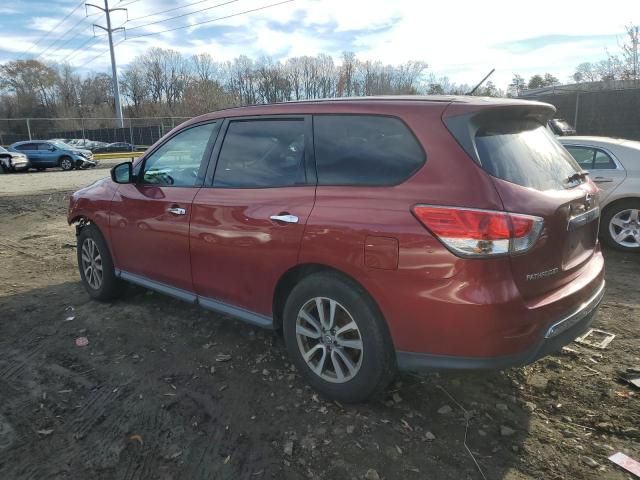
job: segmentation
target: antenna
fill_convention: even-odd
[[[474,88],[468,93],[465,95],[473,95],[473,94],[489,77],[495,72],[495,68],[493,68]]]

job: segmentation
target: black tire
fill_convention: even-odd
[[[640,219],[629,222],[628,227],[624,227],[617,225],[611,225],[617,214],[630,210],[640,211],[640,199],[624,199],[606,207],[601,219],[600,228],[600,237],[604,244],[616,250],[630,252],[640,252],[640,242],[635,240],[636,245],[628,245],[634,243],[633,236],[635,231],[636,239],[640,239]],[[629,232],[629,236],[621,241],[617,241],[612,234],[612,229],[614,233],[620,233],[624,228]],[[622,218],[627,219],[626,215],[622,213]],[[619,242],[627,243],[627,245],[622,244]]]
[[[108,247],[100,231],[95,225],[89,224],[81,229],[77,239],[77,254],[78,266],[82,282],[89,295],[94,299],[102,301],[107,301],[118,297],[122,294],[123,288],[123,283],[115,275],[115,271],[112,258]],[[101,281],[97,284],[93,281],[91,282],[86,278],[83,266],[83,247],[87,241],[87,246],[90,245],[89,241],[93,242],[100,256],[101,261],[102,273]]]
[[[46,168],[42,167],[38,167],[37,166],[36,171],[41,172],[46,170]]]
[[[67,171],[72,170],[74,169],[74,165],[73,161],[70,157],[66,156],[64,156],[60,158],[59,163],[59,167],[63,170]]]
[[[298,369],[316,391],[327,398],[347,403],[361,402],[384,389],[394,377],[396,369],[395,355],[386,324],[377,307],[364,290],[354,282],[338,274],[330,272],[311,274],[299,282],[288,295],[283,314],[283,333],[286,346],[290,357]],[[317,297],[334,300],[346,310],[356,324],[359,331],[362,347],[361,353],[356,352],[360,369],[349,380],[339,383],[326,380],[314,371],[304,358],[296,333],[296,327],[299,311]],[[341,349],[333,344],[324,347],[331,356],[331,349]],[[335,372],[336,368],[332,365],[327,366]],[[309,342],[321,342],[318,338]],[[318,358],[316,366],[321,362]],[[326,374],[331,375],[330,369]],[[305,336],[303,342],[307,341]]]

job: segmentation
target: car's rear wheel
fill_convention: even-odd
[[[59,165],[61,169],[66,171],[71,170],[75,167],[74,166],[72,159],[69,157],[65,156],[60,159],[59,164]]]
[[[318,273],[307,277],[294,287],[285,304],[283,319],[283,330],[285,341],[290,357],[314,389],[326,397],[345,402],[359,402],[384,389],[395,375],[395,356],[385,323],[375,304],[357,284],[337,274],[331,273]]]
[[[77,256],[80,275],[86,290],[92,298],[99,300],[110,300],[119,296],[122,290],[122,283],[116,276],[112,258],[107,245],[102,235],[96,226],[89,224],[81,229],[77,239]]]
[[[616,203],[606,209],[601,220],[601,234],[604,243],[613,248],[623,251],[629,251],[640,252],[640,200],[634,199],[628,199]]]

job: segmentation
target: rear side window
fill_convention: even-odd
[[[230,122],[220,152],[213,182],[214,187],[261,188],[289,186],[306,184],[305,163],[305,128],[304,119],[295,119],[277,120],[266,119],[262,120],[243,120]]]
[[[319,185],[395,185],[405,180],[418,170],[425,162],[424,152],[413,135],[402,121],[396,118],[366,115],[314,115],[314,143]]]
[[[616,165],[612,158],[608,154],[601,150],[596,150],[594,157],[594,164],[593,169],[615,169]]]
[[[584,169],[593,169],[594,150],[590,148],[584,147],[570,146],[566,146],[567,151],[571,154],[580,166]]]
[[[541,190],[548,190],[573,187],[585,180],[574,175],[582,170],[571,155],[560,145],[552,134],[541,124],[532,120],[512,120],[492,124],[481,128],[477,131],[475,141],[482,168],[493,176],[523,186]]]

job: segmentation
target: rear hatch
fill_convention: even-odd
[[[493,182],[507,212],[531,215],[542,218],[544,225],[539,237],[531,249],[521,253],[511,254],[510,261],[514,279],[523,297],[533,298],[563,286],[575,279],[594,253],[597,243],[599,216],[597,189],[573,158],[557,141],[545,125],[556,109],[547,104],[518,102],[511,105],[490,105],[457,115],[454,108],[446,112],[443,120],[460,144],[482,169],[492,176]]]

